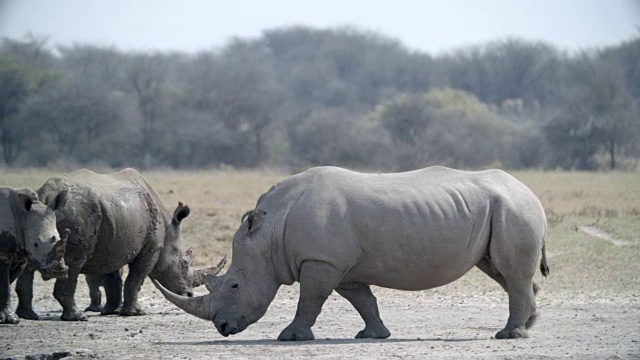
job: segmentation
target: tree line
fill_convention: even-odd
[[[3,38],[0,48],[0,153],[5,166],[93,166],[154,168],[275,167],[298,169],[315,165],[336,165],[364,169],[403,170],[436,164],[465,168],[487,167],[564,169],[637,168],[640,157],[640,36],[614,46],[568,53],[544,42],[512,38],[462,48],[435,56],[406,48],[400,41],[378,33],[347,27],[317,29],[299,26],[266,30],[257,38],[231,38],[224,46],[195,53],[123,51],[116,48],[86,44],[52,47],[47,39],[31,35],[20,39]]]

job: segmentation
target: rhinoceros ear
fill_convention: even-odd
[[[56,196],[52,202],[47,205],[54,210],[56,210],[62,207],[66,204],[68,196],[68,190],[64,190],[59,193]]]
[[[30,211],[34,201],[38,199],[36,198],[35,200],[32,196],[22,193],[18,193],[18,197],[20,206],[20,208],[26,210],[26,211]]]
[[[175,209],[172,221],[174,225],[178,225],[185,218],[189,215],[190,211],[189,207],[185,205],[181,202],[179,202],[177,208]]]
[[[264,220],[264,215],[266,215],[266,212],[262,210],[257,209],[249,211],[243,215],[242,219],[242,223],[247,222],[247,228],[249,233],[253,233],[260,228]]]

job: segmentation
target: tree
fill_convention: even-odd
[[[30,35],[23,41],[4,39],[0,48],[0,143],[5,164],[11,165],[15,162],[22,151],[25,138],[29,128],[19,117],[23,105],[28,98],[35,93],[48,81],[55,77],[46,70],[51,61],[51,56],[46,47],[46,39],[37,38]]]
[[[616,169],[616,153],[628,143],[637,139],[640,134],[640,121],[636,104],[624,82],[622,69],[612,62],[602,62],[595,65],[595,75],[589,88],[585,101],[589,109],[595,138],[606,150],[609,156],[609,168]]]
[[[152,158],[156,150],[154,140],[158,126],[158,122],[164,110],[164,101],[168,71],[167,59],[162,55],[158,53],[138,53],[133,55],[130,61],[127,73],[142,118],[141,133],[141,138],[139,151],[142,156],[142,161],[139,165],[144,168],[149,168],[152,162]]]
[[[212,109],[226,127],[236,132],[237,139],[242,147],[248,146],[253,149],[252,154],[247,154],[247,161],[241,165],[259,166],[268,158],[265,145],[267,129],[278,119],[278,109],[281,105],[283,97],[273,66],[273,60],[268,51],[261,44],[250,41],[245,42],[237,40],[229,44],[222,53],[212,75],[216,85],[211,94]]]
[[[326,109],[313,112],[307,116],[296,121],[288,130],[291,154],[293,158],[292,165],[296,167],[327,165],[374,168],[387,165],[385,155],[388,146],[385,142],[386,138],[382,129],[362,115],[348,112],[341,109]]]
[[[398,169],[403,170],[411,169],[431,164],[438,164],[459,167],[480,167],[501,164],[510,165],[513,161],[508,149],[512,144],[515,134],[515,127],[469,93],[457,90],[436,88],[425,94],[407,95],[400,95],[379,106],[371,117],[387,131],[392,142],[392,149]]]

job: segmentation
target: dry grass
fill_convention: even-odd
[[[623,293],[640,297],[640,199],[640,173],[584,173],[524,171],[513,173],[516,177],[531,187],[540,198],[545,208],[550,225],[547,240],[547,249],[551,270],[551,277],[544,286],[548,291],[570,291],[581,297],[584,293],[600,298],[605,298]],[[186,246],[193,246],[196,251],[196,266],[202,266],[214,263],[224,254],[231,255],[231,240],[242,214],[253,207],[258,197],[287,175],[274,172],[240,171],[198,171],[188,172],[168,171],[154,172],[143,173],[160,195],[168,208],[172,210],[179,200],[189,205],[193,211],[183,224],[183,240]],[[57,173],[44,170],[20,170],[0,173],[0,184],[17,187],[28,186],[36,189],[49,177]],[[620,246],[580,231],[582,226],[594,225],[614,238],[625,240],[627,246]],[[460,284],[476,281],[475,277],[480,275],[472,275]]]

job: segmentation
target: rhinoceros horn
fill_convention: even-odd
[[[220,262],[216,265],[212,267],[198,270],[194,270],[192,277],[192,282],[191,287],[197,287],[205,284],[207,278],[214,277],[222,270],[225,265],[227,261],[227,256],[225,255]]]
[[[158,288],[166,299],[181,309],[190,314],[202,319],[212,321],[215,315],[215,312],[210,311],[211,299],[212,295],[208,294],[203,296],[191,297],[186,297],[175,294],[162,286],[159,282],[154,279],[151,279],[156,287]]]

